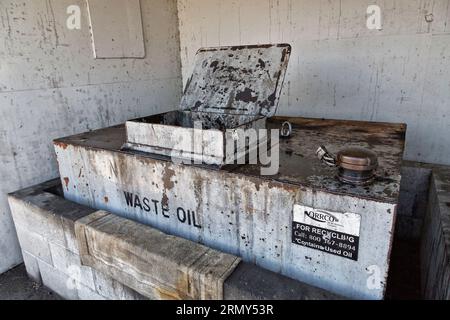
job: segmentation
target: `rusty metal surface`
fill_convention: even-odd
[[[127,141],[123,149],[141,152],[145,152],[167,156],[177,152],[179,158],[192,159],[197,162],[212,165],[222,166],[227,162],[225,146],[227,139],[226,129],[241,129],[252,128],[256,130],[265,126],[265,118],[274,114],[277,107],[289,59],[291,48],[288,44],[272,45],[239,46],[208,48],[200,49],[197,53],[193,73],[187,85],[180,104],[181,111],[173,112],[137,120],[127,121],[126,125]],[[193,146],[194,137],[202,135],[202,141]],[[199,132],[193,124],[202,125],[203,131]]]
[[[291,122],[294,128],[290,139],[280,139],[280,166],[279,173],[274,176],[260,176],[260,165],[224,166],[221,170],[247,176],[254,176],[271,181],[303,186],[338,194],[347,195],[391,203],[396,203],[398,198],[400,182],[400,170],[403,153],[406,125],[355,121],[313,119],[303,118],[274,117],[269,120],[267,128],[280,128],[282,123],[287,120]],[[325,144],[333,154],[349,146],[368,148],[377,154],[379,164],[374,183],[369,186],[354,186],[341,183],[336,178],[337,170],[321,163],[315,156],[316,149],[320,144]],[[126,139],[125,129],[123,125],[102,129],[91,132],[55,140],[56,144],[75,144],[86,147],[110,150],[132,154],[132,152],[121,151],[121,147]],[[151,155],[140,154],[140,156],[146,157]],[[171,160],[161,157],[157,158],[163,160]],[[205,169],[213,169],[206,165]]]
[[[273,45],[236,46],[226,47],[204,48],[197,51],[193,74],[189,79],[181,103],[181,109],[202,113],[202,119],[209,114],[241,115],[254,116],[255,118],[273,116],[276,111],[289,59],[291,48],[289,44],[277,44]]]
[[[345,194],[378,200],[396,203],[398,198],[400,183],[400,170],[404,147],[406,125],[400,124],[379,123],[354,121],[290,118],[282,118],[278,120],[288,120],[292,122],[294,127],[292,139],[282,141],[281,150],[285,152],[285,156],[279,157],[291,165],[284,166],[281,160],[280,179],[293,182],[298,175],[294,172],[306,171],[299,178],[304,179],[308,186],[341,194]],[[375,181],[371,186],[354,186],[341,183],[335,179],[336,170],[318,162],[314,159],[315,151],[321,143],[327,145],[329,151],[336,154],[340,150],[352,147],[360,147],[365,148],[377,154],[379,164]],[[293,162],[298,163],[296,167],[292,166]],[[274,121],[275,127],[279,124]]]
[[[404,146],[404,141],[406,126],[401,124],[396,124],[335,120],[329,120],[298,118],[277,117],[270,119],[268,128],[278,128],[284,120],[293,124],[293,131],[290,139],[280,139],[280,169],[278,175],[269,178],[279,181],[307,186],[316,189],[330,192],[395,203],[398,199],[400,179],[400,169]],[[335,153],[342,149],[349,147],[362,147],[374,151],[378,156],[379,165],[375,182],[370,186],[354,186],[341,183],[335,177],[337,173],[335,168],[331,168],[323,164],[316,158],[315,151],[322,144],[327,146],[330,152]],[[236,168],[234,172],[241,174],[258,175],[259,170],[258,166],[247,165]]]
[[[257,130],[266,128],[266,118],[262,118],[254,119],[247,116],[225,115],[218,114],[217,121],[214,121],[215,117],[208,116],[207,122],[202,122],[201,129],[193,127],[193,121],[198,121],[197,112],[179,111],[174,111],[150,117],[127,121],[125,125],[126,129],[127,141],[122,148],[124,150],[154,154],[170,157],[171,155],[175,156],[175,151],[177,159],[185,159],[189,161],[222,167],[227,163],[227,154],[226,145],[228,140],[233,139],[232,134],[228,129],[240,129],[234,132],[238,139],[245,139],[245,134],[244,130],[250,129]],[[236,158],[242,158],[252,150],[257,149],[258,145],[256,142],[248,147],[251,147],[240,154],[236,154]],[[237,126],[242,121],[244,124]]]

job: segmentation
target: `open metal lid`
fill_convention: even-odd
[[[288,44],[275,44],[273,45],[261,45],[206,48],[200,49],[197,53],[193,73],[187,83],[181,103],[181,109],[195,112],[214,113],[234,115],[245,115],[255,117],[269,117],[275,115],[292,47]]]

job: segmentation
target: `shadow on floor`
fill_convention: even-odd
[[[61,300],[62,298],[43,286],[31,280],[28,276],[24,265],[22,264],[1,275],[0,276],[0,300]]]

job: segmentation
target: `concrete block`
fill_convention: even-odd
[[[52,180],[42,184],[27,188],[13,193],[8,196],[9,201],[15,225],[19,228],[30,231],[43,237],[49,242],[62,246],[78,254],[78,247],[75,235],[74,226],[74,221],[96,211],[92,209],[66,200],[61,196],[57,194],[57,190],[60,185],[60,180]]]
[[[42,261],[38,261],[42,279],[43,284],[48,288],[52,290],[62,297],[69,300],[78,300],[78,289],[79,284],[72,278],[50,265]]]
[[[92,268],[81,265],[80,256],[63,247],[59,246],[55,244],[50,244],[50,248],[52,256],[53,266],[60,271],[73,278],[85,286],[95,291],[96,289],[94,281],[93,273]]]
[[[36,282],[40,284],[42,281],[37,258],[27,252],[23,250],[22,249],[22,254],[25,266],[28,276]]]
[[[53,265],[49,244],[45,238],[40,235],[28,230],[24,230],[16,227],[17,233],[22,250],[27,252],[37,258],[45,262],[50,265]]]
[[[44,276],[49,287],[64,293],[63,296],[76,299],[75,291],[66,289],[66,282],[71,283],[77,290],[80,299],[114,299],[133,300],[145,298],[136,292],[111,278],[86,266],[81,265],[79,254],[78,244],[75,233],[75,221],[95,211],[66,200],[55,192],[61,181],[57,179],[18,191],[10,195],[10,201],[22,241],[22,245],[27,251],[23,251],[25,263],[29,276],[38,282],[42,281],[39,266],[39,260],[46,263],[44,272],[48,272]],[[49,275],[50,270],[56,271],[54,276]]]
[[[97,293],[106,298],[112,300],[139,300],[146,299],[142,295],[122,284],[116,280],[105,274],[94,269],[92,269],[93,272],[95,285]]]
[[[75,233],[75,221],[70,220],[66,219],[62,219],[62,226],[64,234],[66,247],[67,249],[76,254],[79,255],[78,241],[77,241]]]
[[[52,202],[55,196],[44,193],[32,196],[34,201],[32,203],[23,199],[18,199],[12,196],[9,197],[9,201],[14,221],[16,228],[31,231],[45,238],[49,241],[60,245],[65,246],[65,239],[60,216],[48,210],[43,209],[47,204]]]
[[[106,300],[108,299],[98,293],[94,290],[92,290],[88,287],[84,286],[85,285],[80,284],[78,288],[78,298],[81,300]]]
[[[222,253],[185,239],[168,235],[152,228],[127,219],[103,212],[98,212],[77,221],[75,229],[80,245],[82,263],[90,266],[108,275],[150,299],[223,299],[223,283],[241,260],[237,257]]]

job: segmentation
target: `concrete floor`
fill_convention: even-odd
[[[22,264],[1,275],[0,276],[0,300],[61,300],[61,298],[50,290],[36,283],[28,278],[24,265]]]

